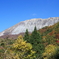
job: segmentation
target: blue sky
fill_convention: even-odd
[[[37,18],[41,18],[45,19],[43,18],[55,17],[59,17],[59,0],[0,0],[0,32],[18,23],[21,21],[27,20],[28,19]]]

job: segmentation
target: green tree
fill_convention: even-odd
[[[42,37],[41,36],[37,31],[36,27],[35,26],[34,30],[31,35],[30,38],[29,42],[32,44],[34,52],[35,50],[36,52],[37,59],[39,57],[40,57],[44,50],[44,47],[42,43]]]
[[[24,35],[24,41],[25,39],[28,43],[29,39],[29,33],[27,28],[26,31]]]

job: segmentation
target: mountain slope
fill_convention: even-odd
[[[35,26],[37,27],[37,31],[38,30],[46,26],[49,26],[54,24],[58,22],[59,22],[59,17],[51,17],[53,18],[43,19],[38,18],[40,19],[32,19],[23,21],[11,27],[0,33],[0,36],[7,35],[14,35],[18,34],[23,33],[26,31],[27,28],[29,32],[32,32],[33,31]]]

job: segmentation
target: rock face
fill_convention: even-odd
[[[39,19],[41,18],[36,19],[32,19],[23,21],[11,27],[0,33],[0,36],[7,35],[14,35],[18,34],[23,33],[26,31],[27,28],[29,32],[32,32],[33,31],[35,26],[36,26],[37,30],[38,30],[46,26],[50,26],[58,22],[59,22],[59,17],[50,17],[52,18],[44,19]]]

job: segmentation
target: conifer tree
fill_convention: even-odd
[[[29,37],[29,33],[27,28],[24,36],[24,41],[25,39],[28,43]]]
[[[36,52],[37,59],[39,57],[40,57],[44,49],[44,47],[42,43],[42,39],[41,36],[37,31],[36,27],[35,26],[34,30],[31,35],[30,38],[29,42],[32,44],[34,52],[35,50]]]

